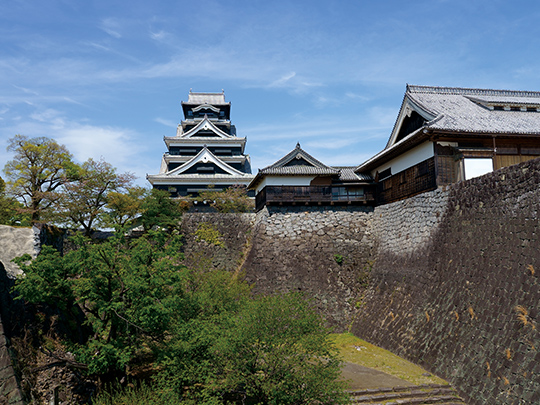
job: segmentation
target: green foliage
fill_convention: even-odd
[[[155,405],[176,405],[180,402],[178,396],[172,391],[143,383],[136,387],[128,387],[124,389],[120,387],[108,387],[93,400],[92,405],[132,405],[136,404]]]
[[[104,222],[109,225],[122,228],[133,223],[136,218],[142,214],[142,205],[147,194],[147,190],[141,187],[135,186],[137,187],[128,187],[125,192],[111,191],[108,195],[106,206],[108,210],[105,215]]]
[[[233,273],[222,271],[195,271],[187,269],[182,263],[180,236],[157,229],[135,240],[125,240],[121,233],[101,243],[93,243],[80,234],[72,239],[78,248],[62,256],[48,247],[30,264],[23,263],[28,257],[18,259],[27,275],[17,280],[15,290],[29,302],[44,302],[66,312],[72,305],[78,306],[85,317],[84,322],[92,332],[86,343],[65,342],[79,361],[87,365],[89,373],[101,375],[118,375],[140,355],[148,355],[151,349],[158,371],[154,386],[101,396],[99,403],[140,403],[168,404],[172,403],[205,404],[245,403],[254,404],[338,404],[346,401],[342,383],[336,382],[340,372],[340,361],[320,317],[299,294],[290,294],[252,298],[250,286]],[[155,396],[147,391],[154,390]]]
[[[0,224],[8,225],[13,226],[17,225],[20,226],[31,226],[31,219],[29,213],[24,211],[24,205],[19,202],[13,198],[6,195],[5,190],[5,184],[4,180],[0,176]]]
[[[235,305],[225,312],[211,311],[177,331],[178,338],[171,341],[166,358],[162,361],[163,367],[162,381],[174,387],[177,392],[182,392],[185,399],[197,403],[209,403],[213,400],[220,404],[225,399],[233,403],[272,404],[309,404],[313,403],[328,404],[345,403],[348,399],[343,390],[344,384],[336,381],[341,372],[336,350],[329,340],[321,319],[301,296],[296,294],[281,295],[244,300],[243,305]],[[197,387],[197,390],[183,390],[182,387]]]
[[[323,404],[346,402],[348,398],[343,395],[344,385],[336,381],[340,374],[340,361],[337,356],[337,350],[330,342],[321,318],[299,294],[288,294],[279,296],[260,297],[249,302],[234,319],[234,326],[217,343],[217,350],[223,363],[224,379],[220,384],[231,391],[238,393],[239,399],[248,398],[255,403],[276,404],[310,404],[315,402]]]
[[[195,230],[196,239],[201,241],[205,241],[210,244],[221,247],[225,247],[221,233],[211,224],[206,222],[201,222],[198,226],[196,232]]]
[[[335,261],[338,265],[342,265],[344,261],[344,257],[342,255],[338,254],[334,254],[334,259]]]
[[[234,186],[222,191],[216,191],[211,189],[199,192],[199,196],[194,200],[199,201],[206,201],[219,212],[224,213],[243,213],[252,211],[253,207],[253,203],[248,196],[246,188],[242,186]]]
[[[50,246],[44,245],[40,254],[32,262],[30,255],[26,254],[13,260],[21,269],[26,276],[17,280],[16,286],[16,290],[20,295],[19,299],[23,297],[28,301],[34,303],[44,303],[58,307],[65,310],[73,305],[74,301],[74,296],[71,289],[72,285],[70,278],[72,269],[56,249]]]
[[[119,192],[130,186],[135,176],[128,173],[118,174],[112,165],[102,160],[98,161],[89,158],[77,170],[72,180],[65,182],[61,191],[54,193],[56,213],[55,218],[57,222],[71,224],[77,227],[82,226],[86,235],[90,235],[95,224],[107,225],[107,217],[105,208],[111,192]]]
[[[74,301],[79,305],[86,317],[85,321],[91,328],[94,334],[87,344],[73,348],[80,361],[87,364],[90,372],[101,374],[124,369],[125,365],[135,356],[143,340],[160,338],[169,326],[173,309],[183,298],[184,283],[189,276],[187,269],[181,264],[180,236],[166,237],[160,232],[151,232],[146,236],[130,242],[126,241],[119,235],[99,244],[92,244],[79,234],[72,241],[79,247],[62,257],[50,248],[46,248],[31,264],[23,268],[26,276],[17,280],[15,290],[26,300],[32,302],[45,302],[64,310],[68,301]]]
[[[46,137],[28,138],[22,135],[15,135],[9,142],[7,150],[15,153],[14,159],[7,162],[3,170],[6,175],[9,194],[22,200],[31,218],[32,223],[39,222],[43,214],[45,214],[52,205],[51,194],[59,187],[73,174],[73,167],[72,156],[65,146],[57,144],[54,140]]]
[[[145,230],[149,230],[156,226],[164,227],[172,230],[177,228],[181,217],[184,212],[179,202],[171,199],[168,192],[164,190],[152,189],[143,201],[142,206],[143,213],[141,217],[141,222]]]

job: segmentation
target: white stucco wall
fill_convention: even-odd
[[[266,176],[257,187],[256,193],[259,193],[264,187],[269,186],[309,186],[311,182],[316,176]]]
[[[393,175],[402,171],[421,162],[434,156],[434,147],[432,142],[427,141],[423,143],[390,161],[378,167],[372,171],[372,175],[375,176],[376,172],[380,172],[389,168],[391,168],[392,175]]]

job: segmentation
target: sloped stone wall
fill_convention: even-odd
[[[249,281],[255,284],[254,292],[267,294],[277,292],[300,291],[313,300],[318,309],[326,316],[328,323],[338,331],[346,330],[356,312],[356,305],[364,287],[365,273],[369,271],[373,256],[373,239],[370,234],[371,214],[372,208],[362,207],[292,207],[282,208],[270,207],[259,212],[253,232],[252,246],[243,268]]]
[[[207,269],[217,268],[230,271],[236,271],[242,264],[249,248],[256,215],[251,213],[239,214],[231,213],[227,214],[211,213],[187,213],[182,217],[181,232],[184,237],[184,253],[186,266],[197,269],[202,268]],[[212,243],[197,235],[197,231],[202,224],[206,224],[216,231],[217,243]]]
[[[258,214],[232,214],[194,213],[184,215],[181,231],[185,239],[184,251],[187,266],[194,268],[218,268],[231,271],[241,271],[254,286],[253,293],[270,294],[278,292],[299,291],[306,294],[326,317],[329,324],[339,331],[347,330],[356,311],[356,304],[365,286],[364,279],[372,263],[373,239],[369,233],[372,208],[353,207],[348,209],[343,207],[297,207],[275,208],[261,210]],[[210,224],[219,234],[222,244],[213,244],[197,237],[197,230],[201,224]]]
[[[9,296],[9,289],[11,285],[11,280],[7,278],[6,270],[0,261],[0,405],[10,404],[17,405],[22,405],[22,395],[13,365],[12,354],[9,347],[9,339],[6,333],[6,329],[3,322],[3,316],[9,313],[9,309],[11,304],[11,300]]]
[[[448,190],[431,193],[375,209],[374,233],[379,237],[377,259],[373,271],[372,287],[364,300],[361,313],[352,329],[355,334],[424,366],[429,370],[451,381],[472,404],[540,404],[540,282],[540,225],[538,214],[540,203],[540,160],[534,160],[452,186]],[[407,237],[427,224],[432,228],[409,244]]]

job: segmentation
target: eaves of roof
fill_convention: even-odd
[[[425,127],[421,127],[398,142],[390,147],[383,150],[357,167],[354,171],[358,174],[364,172],[369,172],[375,168],[396,157],[413,147],[418,145],[426,140],[430,139],[430,135],[425,129]]]

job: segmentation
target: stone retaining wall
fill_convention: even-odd
[[[359,317],[353,328],[355,334],[405,357],[452,382],[471,404],[540,404],[540,249],[540,225],[538,214],[540,203],[540,160],[534,160],[451,186],[446,192],[430,193],[375,209],[375,234],[379,236],[377,259],[373,272],[372,287],[366,297]],[[407,238],[418,227],[424,227],[423,236],[415,236],[411,244]]]
[[[8,312],[8,308],[11,303],[9,296],[9,287],[10,281],[6,276],[6,270],[0,261],[0,405],[23,405],[22,396],[16,374],[12,365],[12,361],[11,352],[9,348],[9,339],[6,333],[2,319],[4,314]]]
[[[193,213],[187,213],[182,217],[181,232],[184,237],[184,250],[186,266],[197,269],[201,268],[208,269],[217,268],[230,271],[236,271],[242,264],[250,244],[256,214],[249,213],[243,214]],[[217,232],[218,244],[207,241],[197,236],[197,231],[202,224],[207,224]]]
[[[243,268],[249,281],[255,283],[254,292],[261,293],[300,291],[312,299],[319,310],[326,315],[328,323],[338,331],[346,330],[356,310],[356,304],[364,286],[363,281],[373,259],[373,239],[370,234],[371,214],[372,208],[360,207],[296,207],[280,208],[270,207],[259,212],[253,232],[252,246]]]

